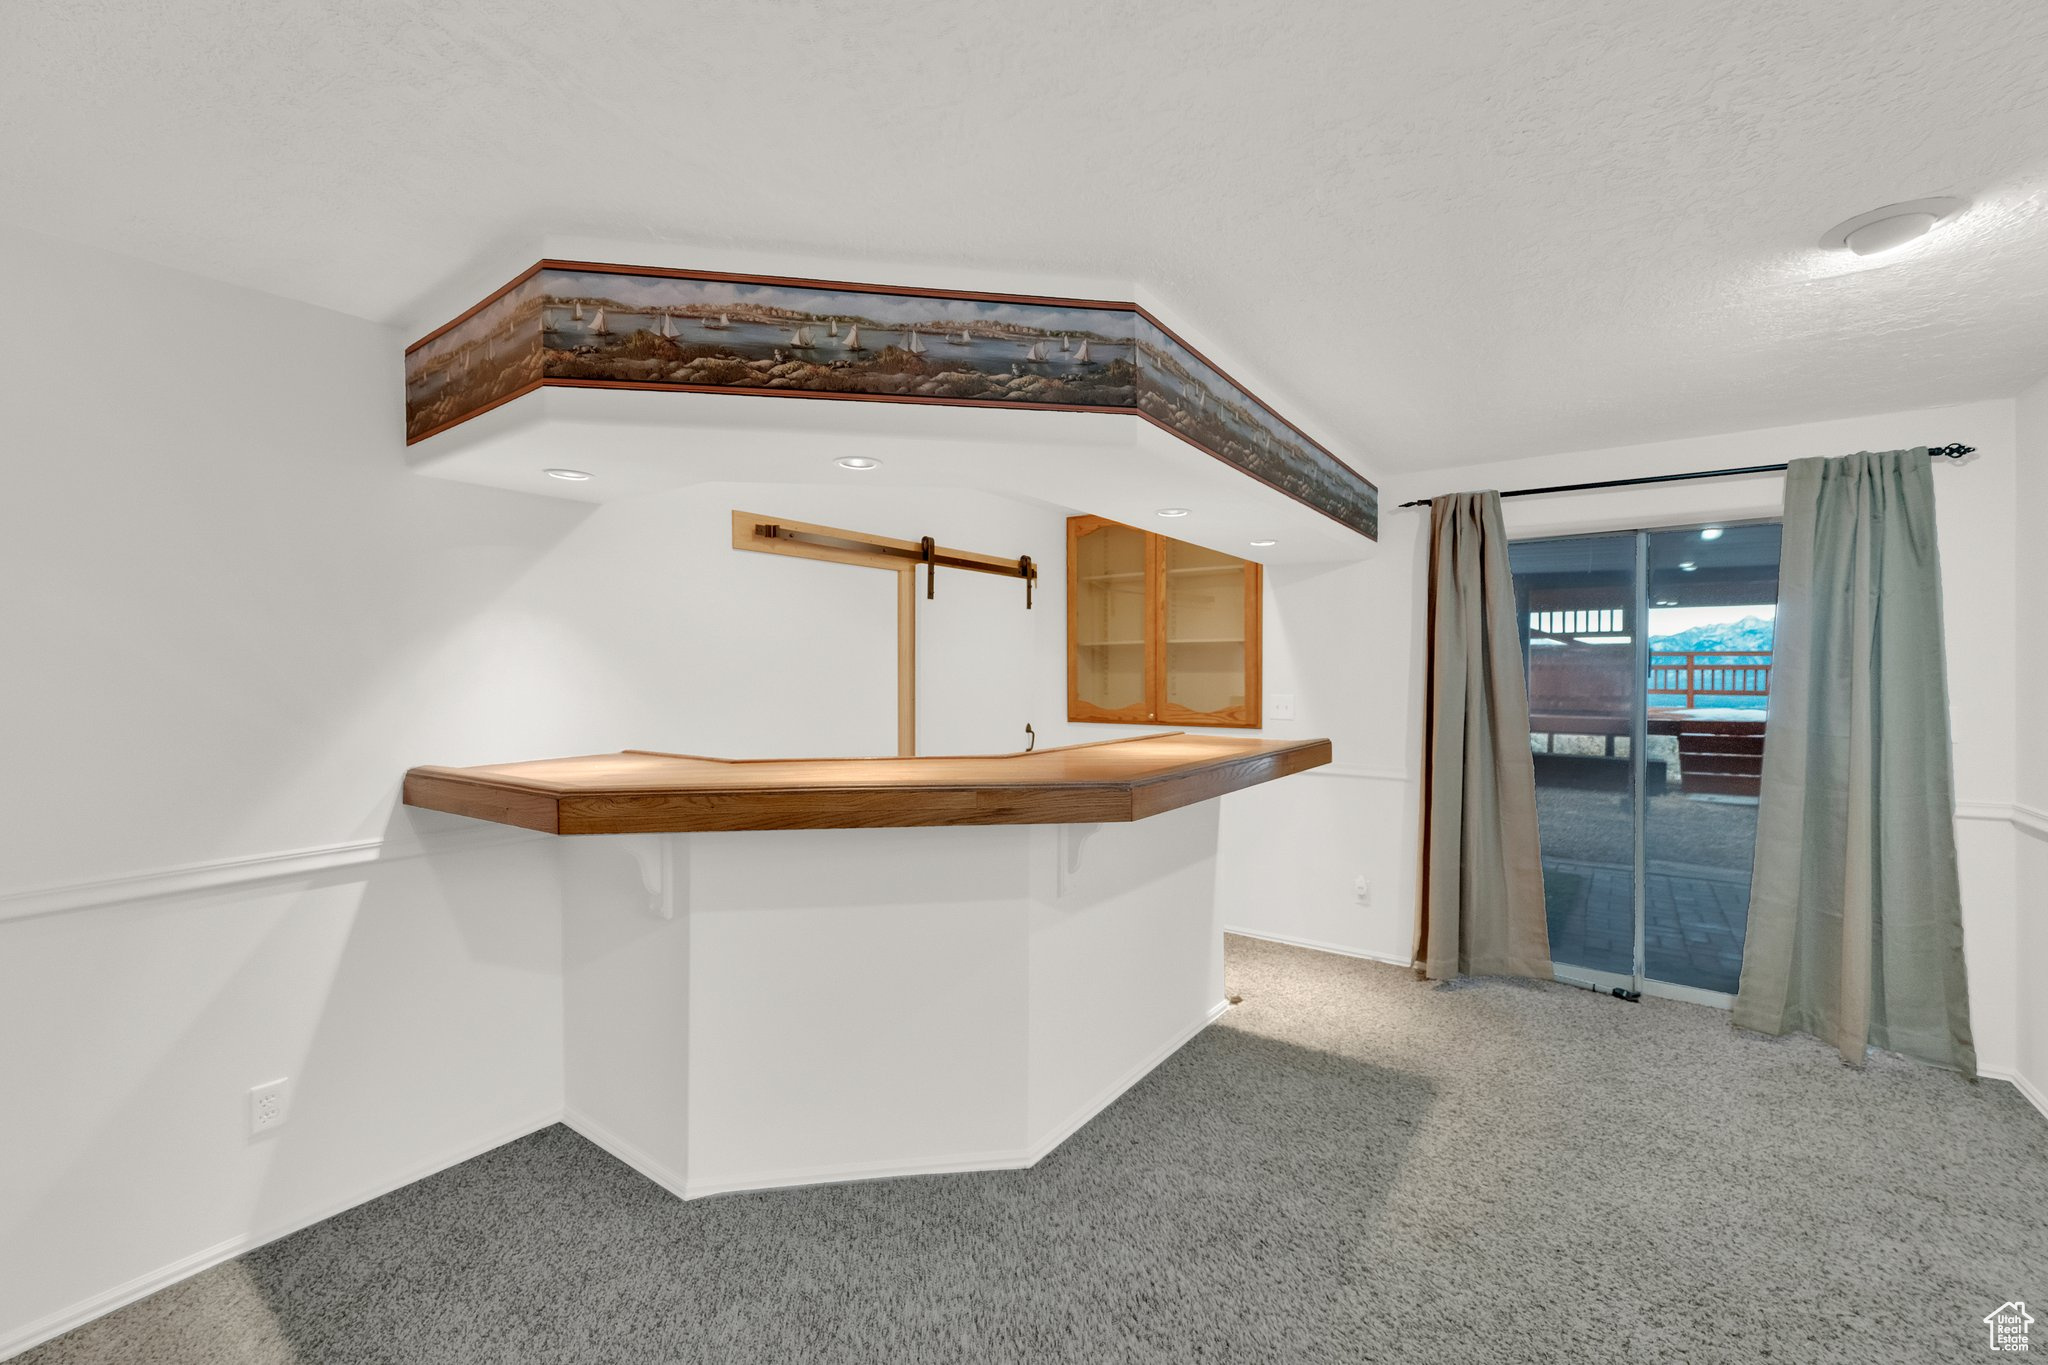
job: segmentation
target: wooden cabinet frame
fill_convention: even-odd
[[[933,592],[936,567],[1020,577],[1026,585],[1025,606],[1029,610],[1039,571],[1031,555],[1009,559],[939,546],[929,536],[918,542],[734,510],[732,514],[733,548],[886,570],[897,574],[898,756],[908,757],[916,754],[916,569],[921,563],[927,570],[927,596]]]
[[[1138,724],[1170,724],[1178,727],[1259,728],[1262,723],[1262,565],[1245,559],[1243,622],[1244,646],[1244,699],[1242,705],[1222,712],[1203,712],[1172,704],[1168,699],[1167,663],[1166,560],[1172,538],[1097,516],[1075,516],[1068,519],[1067,550],[1067,650],[1068,720],[1079,722]],[[1120,528],[1144,538],[1143,695],[1140,701],[1124,708],[1104,708],[1084,700],[1080,694],[1080,618],[1081,590],[1079,554],[1081,537],[1106,527]]]

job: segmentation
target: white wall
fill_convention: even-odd
[[[1395,510],[1399,501],[1451,491],[1585,481],[1958,440],[1980,448],[1969,464],[1936,472],[1945,587],[1957,794],[1966,817],[1958,825],[1975,1030],[1984,1070],[2008,1074],[2017,1063],[2020,981],[2013,963],[2020,927],[2014,904],[2015,745],[2019,565],[2014,522],[2016,460],[2014,403],[1998,401],[1439,471],[1389,482],[1380,558],[1356,571],[1357,581],[1323,593],[1320,580],[1277,583],[1268,601],[1268,629],[1286,644],[1268,650],[1268,701],[1289,675],[1287,653],[1298,641],[1316,690],[1301,682],[1306,732],[1350,735],[1339,761],[1400,773],[1403,779],[1287,783],[1225,799],[1225,821],[1245,831],[1236,860],[1225,866],[1226,922],[1258,932],[1406,961],[1411,945],[1417,826],[1412,776],[1419,771],[1421,579],[1428,530],[1423,512]],[[1529,536],[1777,516],[1781,509],[1782,475],[1511,500],[1504,505],[1510,535]],[[1361,907],[1348,894],[1353,867],[1372,877],[1375,904]],[[1335,686],[1343,692],[1326,711],[1323,689]]]
[[[1264,726],[1258,731],[1225,730],[1217,733],[1283,739],[1330,738],[1332,765],[1222,798],[1217,870],[1219,907],[1227,927],[1313,946],[1406,963],[1412,947],[1414,883],[1410,830],[1416,816],[1410,773],[1412,614],[1408,598],[1412,547],[1403,538],[1404,515],[1383,504],[1381,545],[1375,558],[1352,564],[1267,566],[1262,601]],[[1054,734],[1058,743],[1082,742],[1153,731],[1147,727],[1067,725]],[[1273,719],[1275,697],[1293,697],[1295,719]],[[1361,875],[1368,881],[1368,901],[1360,902],[1354,886]]]
[[[398,806],[405,767],[636,747],[733,754],[886,753],[894,748],[891,576],[730,550],[733,507],[1039,558],[1040,608],[1026,615],[1017,583],[954,572],[920,608],[922,750],[1010,750],[1031,720],[1047,745],[1123,732],[1064,723],[1063,511],[948,490],[716,485],[596,508],[420,478],[403,467],[397,335],[354,319],[13,233],[16,312],[79,324],[0,337],[10,487],[0,509],[7,651],[0,686],[0,1124],[9,1141],[0,1176],[0,1354],[187,1269],[552,1119],[563,1104],[563,881],[551,844]],[[1299,715],[1265,733],[1333,738],[1338,768],[1225,799],[1215,877],[1222,919],[1253,930],[1405,960],[1412,926],[1420,518],[1391,504],[1418,493],[1961,439],[1984,449],[1975,464],[1940,473],[1960,797],[1974,809],[2048,808],[2048,739],[2035,715],[2013,745],[2017,689],[2040,672],[2039,634],[2019,631],[2015,573],[2042,582],[2042,538],[2012,530],[2042,523],[2048,398],[2038,389],[2018,409],[2029,463],[2015,480],[2015,406],[2001,402],[1462,471],[1390,488],[1383,546],[1371,562],[1268,573],[1265,690],[1295,695]],[[2018,990],[2044,966],[2041,841],[1988,818],[1962,827],[1968,929],[1983,1062],[2048,1072],[2048,1017]],[[1566,530],[1769,512],[1776,488],[1762,482],[1511,504],[1515,530]],[[246,1088],[282,1074],[298,1084],[290,1124],[255,1143],[245,1136]],[[2037,909],[2014,918],[2016,875]],[[234,352],[198,337],[264,338]],[[582,963],[617,953],[599,934]]]
[[[0,681],[0,1126],[0,1354],[164,1269],[276,1233],[546,1121],[560,1105],[560,950],[555,864],[543,841],[514,836],[485,849],[441,842],[457,820],[414,819],[395,806],[398,775],[426,752],[455,759],[558,745],[556,724],[587,674],[507,592],[584,514],[582,509],[420,480],[399,464],[398,336],[357,320],[10,233],[13,306],[47,324],[0,337],[0,423],[9,449],[0,530],[6,645]],[[287,1074],[297,1087],[290,1122],[259,1142],[246,1136],[246,1089]],[[221,861],[323,847],[329,854],[269,866],[294,875],[255,883]],[[117,888],[76,884],[204,863],[184,881]],[[69,884],[71,911],[23,916],[53,903],[12,893]]]
[[[2017,931],[2012,974],[2021,987],[2016,993],[2016,1068],[2038,1104],[2048,1111],[2048,995],[2037,984],[2048,979],[2048,712],[2040,704],[2042,681],[2048,677],[2048,635],[2039,617],[2039,593],[2048,583],[2048,378],[2022,395],[2017,404],[2016,583],[2020,591],[2015,619],[2018,711],[2016,765],[2015,872]]]
[[[1035,607],[1027,612],[1021,580],[942,569],[930,601],[918,573],[919,752],[1001,752],[1025,746],[1024,723],[1034,721],[1040,733],[1065,714],[1058,654],[1064,647],[1064,515],[1051,509],[959,490],[873,488],[849,472],[838,485],[710,484],[603,504],[569,532],[522,591],[535,617],[571,640],[578,655],[604,661],[585,694],[558,723],[587,752],[635,748],[757,757],[886,755],[896,752],[896,574],[732,549],[729,516],[736,509],[912,539],[930,533],[943,544],[1010,557],[1030,553],[1043,567]]]
[[[17,332],[0,341],[0,423],[12,452],[0,528],[8,648],[0,685],[0,830],[0,1129],[9,1133],[0,1191],[0,1355],[198,1265],[552,1120],[563,1108],[563,878],[550,841],[399,806],[406,767],[637,747],[752,755],[894,752],[894,576],[730,549],[733,507],[1039,558],[1046,573],[1031,613],[1018,582],[947,572],[920,611],[922,750],[1010,750],[1063,716],[1063,513],[1042,506],[942,490],[715,485],[596,508],[422,478],[404,467],[396,333],[331,313],[27,236],[6,237],[14,256],[39,263],[11,297],[25,317],[78,319],[62,343]],[[290,1123],[259,1141],[246,1137],[246,1089],[284,1074],[297,1086]],[[191,337],[263,339],[229,350]]]

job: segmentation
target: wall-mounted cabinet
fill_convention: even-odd
[[[1069,720],[1077,721],[1255,728],[1260,725],[1260,650],[1261,573],[1259,564],[1097,517],[1080,515],[1068,521],[1068,648]]]

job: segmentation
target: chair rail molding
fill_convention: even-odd
[[[1308,770],[1304,775],[1313,775],[1326,778],[1337,778],[1394,783],[1406,783],[1412,780],[1412,775],[1399,770],[1370,768],[1358,765],[1329,764],[1318,768]]]
[[[2008,802],[1964,801],[1958,800],[1955,807],[1955,815],[1958,820],[2009,822],[2019,830],[2039,837],[2048,836],[2048,813],[2023,804]]]
[[[307,878],[351,868],[545,838],[536,834],[496,826],[424,831],[415,836],[348,841],[291,850],[190,863],[112,878],[80,881],[0,893],[0,922],[120,904],[211,893],[234,887]]]

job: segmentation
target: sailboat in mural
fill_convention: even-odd
[[[912,329],[909,333],[905,347],[906,351],[914,355],[920,355],[925,353],[927,349],[916,330]]]
[[[849,332],[843,343],[844,349],[857,352],[866,350],[865,346],[860,339],[859,327],[856,323],[850,327]]]
[[[838,331],[836,318],[830,320],[828,334],[828,338],[837,338],[839,334]]]
[[[808,327],[798,327],[791,332],[788,344],[795,349],[813,349],[813,343]]]
[[[664,313],[660,333],[663,338],[674,339],[678,334],[673,315],[669,313]]]
[[[957,337],[949,339],[949,344],[959,346],[967,346],[972,344],[972,339],[969,331],[963,328]]]
[[[594,318],[587,329],[591,335],[600,336],[610,335],[611,331],[606,320],[605,309],[601,306],[596,310]]]
[[[578,300],[573,307],[572,321],[579,322],[584,321],[584,317],[580,302]]]
[[[540,311],[541,315],[541,324],[543,333],[552,334],[558,331],[556,319],[552,313],[547,307],[543,306]]]
[[[1077,363],[1090,363],[1090,343],[1088,339],[1084,338],[1078,351],[1074,357]]]
[[[1065,353],[1070,350],[1069,338],[1063,334],[1060,339],[1060,352]]]
[[[1025,358],[1028,363],[1044,363],[1047,358],[1043,342],[1033,342],[1028,349]]]

